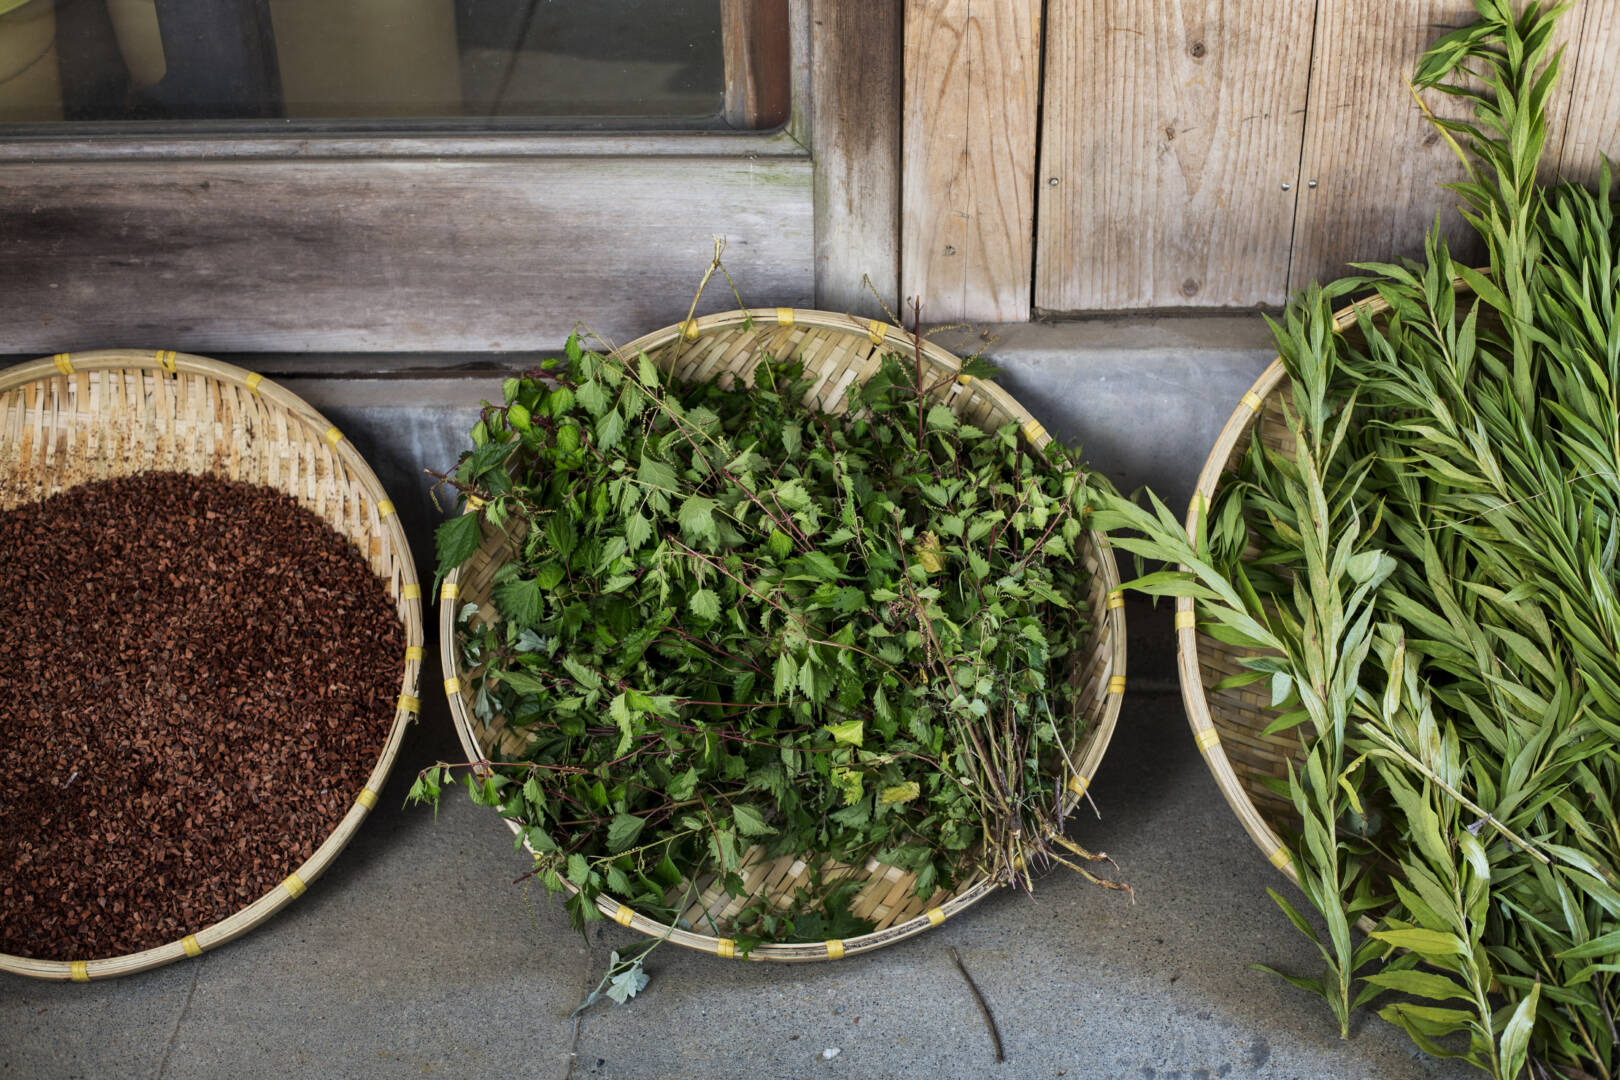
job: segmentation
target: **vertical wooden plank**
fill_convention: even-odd
[[[1620,161],[1620,0],[1583,0],[1562,17],[1559,37],[1569,41],[1562,60],[1560,79],[1568,89],[1567,97],[1559,96],[1563,121],[1556,129],[1562,143],[1549,151],[1558,163],[1558,177],[1595,186],[1603,156]],[[1555,142],[1550,131],[1549,144]]]
[[[1290,282],[1292,289],[1344,274],[1347,261],[1384,260],[1420,254],[1426,231],[1438,217],[1454,256],[1469,261],[1484,259],[1484,247],[1457,211],[1459,198],[1439,185],[1464,178],[1465,168],[1422,113],[1408,85],[1421,53],[1443,33],[1478,19],[1468,0],[1427,0],[1392,6],[1372,0],[1324,4],[1318,26],[1310,110],[1307,120],[1301,193]],[[1620,153],[1620,77],[1614,57],[1620,46],[1620,0],[1582,0],[1561,18],[1553,40],[1566,46],[1559,83],[1548,100],[1548,133],[1541,179],[1548,183],[1561,173],[1589,182],[1596,178],[1600,152]],[[1441,94],[1426,93],[1423,102],[1443,117],[1467,117],[1466,104]]]
[[[1279,303],[1284,298],[1309,68],[1314,0],[1049,0],[1036,262],[1036,307],[1049,311],[1081,311],[1127,307],[1232,306]]]
[[[1458,197],[1437,185],[1462,179],[1466,173],[1450,148],[1424,116],[1410,90],[1409,80],[1423,51],[1441,34],[1478,18],[1470,0],[1411,0],[1395,5],[1376,0],[1338,0],[1320,6],[1310,104],[1306,122],[1302,177],[1290,278],[1291,290],[1351,272],[1346,263],[1418,255],[1437,211],[1454,255],[1467,261],[1481,258],[1481,248],[1456,209]],[[1463,116],[1463,104],[1442,94],[1427,94],[1424,99],[1438,114]]]
[[[816,296],[819,307],[871,316],[882,315],[884,306],[898,313],[900,165],[902,92],[902,0],[876,0],[863,6],[839,0],[813,0],[811,150],[815,167]],[[862,282],[869,277],[877,297]]]
[[[901,252],[902,296],[921,296],[926,321],[975,320],[1022,321],[1030,316],[1041,10],[1040,0],[906,0],[904,36],[904,111]]]
[[[788,119],[791,106],[791,69],[788,63],[789,0],[721,0],[721,26],[725,83],[724,109],[727,122],[738,129],[751,130],[775,127]]]

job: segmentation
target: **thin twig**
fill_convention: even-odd
[[[1552,860],[1516,834],[1496,818],[1456,790],[1424,763],[1409,752],[1392,738],[1377,728],[1370,725],[1363,725],[1362,731],[1385,747],[1443,791],[1476,815],[1506,839],[1545,865],[1552,865]]]
[[[951,954],[958,970],[966,982],[985,1021],[994,1046],[996,1063],[1003,1063],[1005,1059],[1001,1037],[994,1017],[983,996],[971,975],[968,971],[954,946],[951,946]]]
[[[1550,493],[1550,488],[1537,493],[1509,501],[1469,517],[1425,527],[1423,532],[1431,532],[1441,529],[1461,526],[1507,508],[1540,499]],[[1580,474],[1570,477],[1566,482],[1571,484],[1578,480],[1594,477],[1614,479],[1616,474],[1607,470],[1599,470]]]

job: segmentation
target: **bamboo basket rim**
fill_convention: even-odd
[[[419,712],[417,684],[425,655],[420,590],[410,546],[398,514],[370,465],[340,430],[303,399],[257,373],[210,358],[168,350],[105,349],[59,354],[0,369],[0,394],[40,380],[96,371],[150,369],[160,376],[193,375],[240,387],[299,420],[324,443],[372,499],[380,530],[398,553],[401,570],[398,594],[391,597],[397,609],[403,604],[406,647],[393,723],[377,761],[346,815],[304,862],[277,886],[231,915],[172,942],[128,954],[74,961],[47,960],[0,953],[0,971],[49,980],[83,982],[146,971],[189,956],[195,958],[255,928],[306,891],[343,850],[377,802],[397,757],[407,729]]]
[[[733,310],[684,321],[647,334],[611,351],[623,357],[658,348],[681,338],[691,343],[709,332],[762,323],[783,328],[799,326],[863,335],[874,344],[914,350],[917,339],[902,328],[879,320],[814,309],[760,307]],[[1126,669],[1126,631],[1120,575],[1105,533],[1089,528],[1085,534],[1098,564],[1095,576],[1102,578],[1108,600],[1097,622],[1106,639],[1113,676],[1104,696],[1102,713],[1076,766],[1076,781],[1065,793],[1065,807],[1070,810],[1084,798],[1114,732],[1123,697]],[[760,943],[745,957],[751,961],[806,962],[848,958],[907,939],[940,925],[1002,886],[983,876],[967,884],[940,905],[910,919],[857,937],[821,943]],[[438,597],[441,660],[444,671],[456,673],[446,680],[446,693],[457,735],[470,761],[482,759],[473,719],[459,690],[460,660],[455,644],[456,603],[461,571],[459,567],[447,576]],[[645,935],[728,959],[741,957],[731,939],[696,933],[652,919],[604,893],[595,904],[604,916]],[[1009,416],[1020,420],[1024,436],[1039,449],[1052,441],[1044,427],[1012,395],[994,382],[960,374],[961,359],[924,338],[921,357],[943,373],[956,373],[957,382],[985,396]],[[505,822],[515,835],[522,835],[517,822]],[[565,880],[570,895],[577,890]]]
[[[1274,867],[1296,886],[1301,885],[1289,849],[1252,801],[1225,749],[1202,680],[1199,651],[1200,637],[1195,621],[1195,603],[1191,597],[1177,597],[1175,624],[1178,672],[1185,712],[1196,742],[1223,796],[1256,846]],[[1202,467],[1184,519],[1189,539],[1195,536],[1198,518],[1210,505],[1224,478],[1229,461],[1262,415],[1266,400],[1289,382],[1280,356],[1274,358],[1245,394],[1229,416]],[[1334,332],[1341,333],[1355,325],[1360,315],[1376,316],[1390,309],[1382,296],[1372,296],[1351,303],[1334,312]],[[1365,933],[1374,927],[1365,915],[1357,924]],[[1459,277],[1452,284],[1461,292],[1469,291]]]

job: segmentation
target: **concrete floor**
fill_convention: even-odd
[[[1197,1080],[1227,1078],[1466,1077],[1467,1069],[1420,1056],[1401,1033],[1366,1014],[1342,1042],[1324,1004],[1247,964],[1315,973],[1315,952],[1266,897],[1266,886],[1288,887],[1246,838],[1196,752],[1176,693],[1169,612],[1130,604],[1130,683],[1116,735],[1092,790],[1103,818],[1076,819],[1072,836],[1115,857],[1137,901],[1056,871],[1030,896],[998,894],[938,929],[867,956],[795,967],[727,961],[670,946],[652,954],[650,986],[626,1006],[596,1005],[575,1023],[569,1015],[600,976],[612,948],[639,939],[613,924],[595,926],[587,939],[570,930],[561,907],[512,883],[527,867],[495,814],[452,796],[438,813],[400,807],[414,771],[441,758],[460,759],[434,670],[422,672],[424,709],[380,805],[327,874],[265,926],[203,957],[121,980],[78,985],[0,976],[0,1078],[374,1077],[547,1078],[1052,1077]],[[991,355],[1007,366],[1006,384],[1060,436],[1085,440],[1093,461],[1126,488],[1150,482],[1177,506],[1232,404],[1269,357],[1261,327],[1223,340],[1219,323],[1167,320],[1145,327],[1103,324],[1104,342],[1085,327],[1010,329]],[[499,395],[499,379],[286,379],[341,426],[379,471],[426,561],[434,513],[421,469],[451,463],[482,397]],[[1000,1025],[1007,1061],[997,1066],[985,1024],[951,958],[955,947]]]

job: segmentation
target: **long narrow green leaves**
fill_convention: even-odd
[[[1321,950],[1324,974],[1289,980],[1323,995],[1345,1032],[1351,1008],[1370,1001],[1427,1052],[1462,1057],[1495,1077],[1620,1076],[1620,513],[1620,241],[1607,167],[1597,190],[1536,184],[1558,58],[1550,46],[1557,10],[1477,0],[1481,21],[1440,38],[1418,66],[1416,86],[1470,103],[1471,121],[1435,120],[1468,164],[1468,180],[1454,186],[1490,257],[1481,270],[1455,264],[1436,228],[1420,261],[1358,265],[1364,275],[1307,291],[1272,325],[1291,384],[1284,404],[1293,444],[1281,453],[1254,439],[1192,537],[1160,506],[1153,514],[1108,499],[1104,519],[1142,534],[1120,545],[1185,568],[1143,579],[1143,592],[1195,597],[1202,628],[1221,641],[1270,651],[1247,663],[1272,688],[1277,730],[1294,729],[1301,742],[1288,786],[1295,817],[1285,827],[1303,891],[1326,927],[1326,937],[1279,895],[1284,912]],[[1335,331],[1333,311],[1350,295],[1379,297],[1382,311],[1362,305],[1350,331]],[[1377,918],[1373,934],[1357,945],[1349,928],[1362,913]]]

